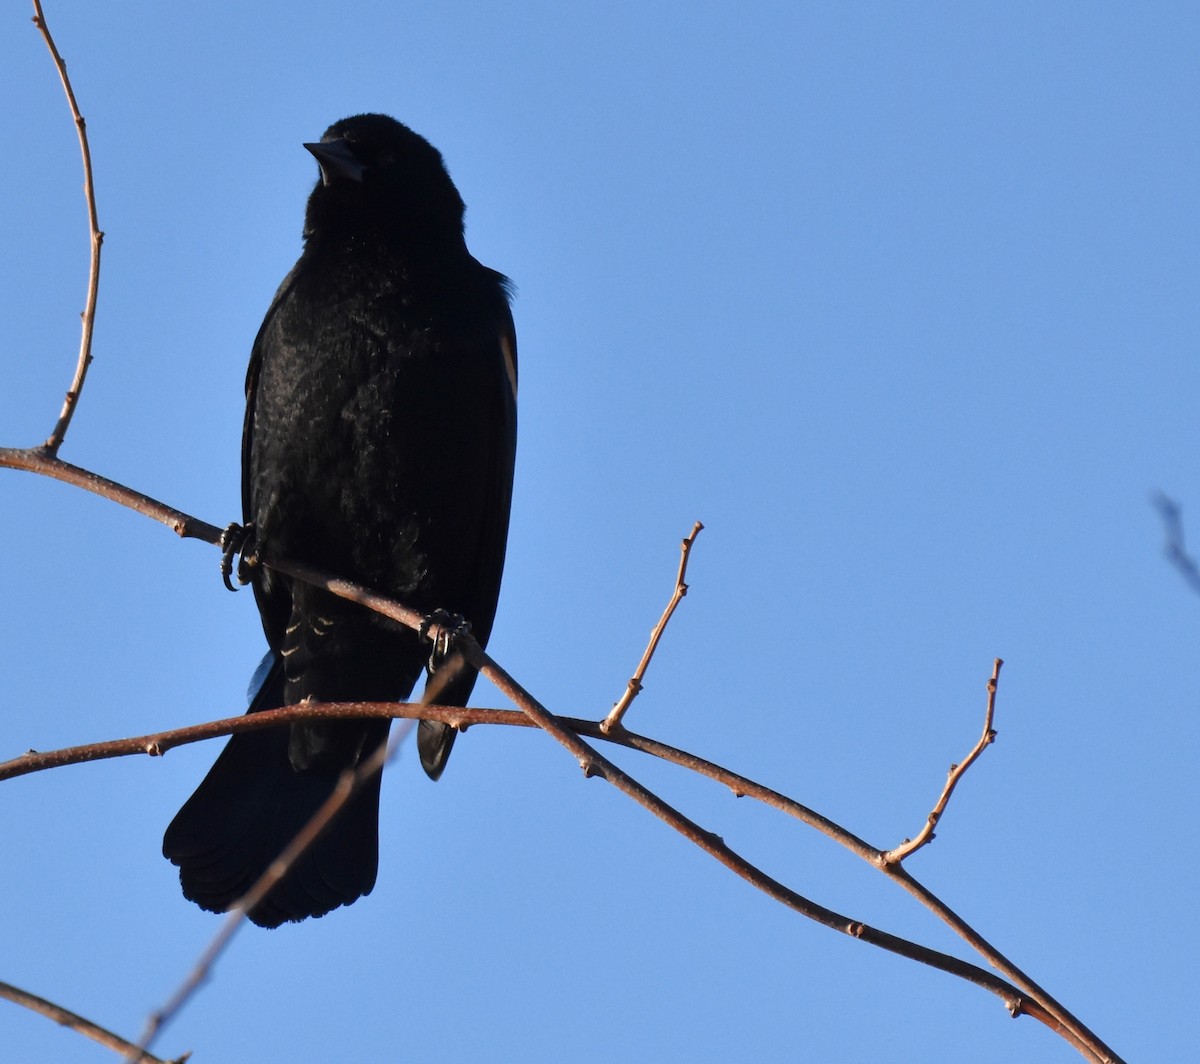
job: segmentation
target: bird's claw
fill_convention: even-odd
[[[251,581],[254,569],[258,564],[253,525],[240,525],[233,522],[222,532],[219,543],[222,553],[220,568],[223,581],[227,589],[231,591],[239,590],[231,581],[234,556],[238,557],[236,576],[239,585],[244,586]]]
[[[456,637],[469,634],[471,630],[471,624],[460,615],[451,613],[439,608],[424,617],[418,629],[419,638],[431,640],[432,645],[427,665],[427,670],[431,675],[444,662]],[[429,637],[429,629],[435,625],[440,629],[435,637]]]

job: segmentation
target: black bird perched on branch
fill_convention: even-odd
[[[463,241],[464,204],[436,149],[409,128],[384,115],[366,114],[336,122],[310,150],[322,174],[308,201],[303,254],[274,297],[251,353],[243,445],[243,509],[259,550],[351,579],[428,614],[442,609],[464,617],[482,645],[493,627],[505,552],[516,440],[516,347],[505,277],[474,260]],[[328,797],[342,772],[359,764],[386,740],[389,721],[373,720],[297,724],[234,736],[165,833],[163,854],[179,866],[184,895],[210,911],[224,911],[246,892]],[[406,698],[430,658],[429,645],[411,630],[261,565],[253,569],[254,590],[270,652],[250,713],[302,701],[398,700]],[[379,776],[365,786],[283,880],[249,915],[263,927],[319,916],[372,891],[377,872]],[[457,733],[447,725],[422,721],[417,736],[424,772],[438,779]],[[441,704],[465,705],[476,677],[465,669],[436,696]]]

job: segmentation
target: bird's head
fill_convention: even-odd
[[[395,119],[379,114],[364,114],[343,119],[329,127],[318,142],[303,145],[318,161],[321,177],[309,199],[305,235],[363,227],[387,234],[444,238],[449,233],[462,235],[464,204],[447,171],[440,153],[425,139]]]

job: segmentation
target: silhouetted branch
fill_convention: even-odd
[[[648,645],[624,693],[605,719],[601,729],[606,733],[621,727],[622,718],[634,699],[641,692],[643,678],[661,637],[677,606],[688,590],[685,578],[691,548],[704,525],[697,520],[692,530],[681,542],[681,554],[674,592],[660,619],[652,631]]]
[[[144,1052],[139,1052],[137,1046],[111,1031],[53,1002],[7,983],[0,982],[0,996],[52,1020],[62,1026],[75,1030],[103,1046],[126,1055],[126,1060],[132,1064],[183,1064],[190,1056],[190,1052],[168,1061]]]
[[[1187,581],[1193,591],[1200,593],[1200,567],[1186,548],[1180,505],[1164,493],[1158,493],[1154,498],[1154,503],[1163,522],[1165,534],[1164,552],[1171,563]]]

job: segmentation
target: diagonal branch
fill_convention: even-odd
[[[52,1020],[60,1025],[79,1032],[99,1044],[125,1055],[129,1064],[183,1064],[190,1056],[190,1052],[170,1061],[138,1051],[138,1047],[115,1033],[53,1002],[7,983],[0,981],[0,996]]]
[[[56,455],[64,439],[78,403],[92,357],[91,351],[99,284],[101,251],[104,235],[99,227],[94,188],[92,164],[85,120],[80,112],[64,60],[57,48],[45,19],[40,0],[33,0],[34,14],[33,19],[49,50],[63,86],[79,138],[84,174],[84,192],[88,217],[90,240],[90,261],[86,302],[82,317],[82,335],[79,355],[73,379],[67,392],[59,418],[43,447],[50,456]]]
[[[216,546],[220,544],[222,529],[177,510],[135,490],[82,468],[63,461],[43,448],[0,448],[0,468],[8,468],[35,473],[79,487],[165,525],[182,538],[195,538]]]
[[[569,750],[587,775],[600,775],[735,872],[777,900],[830,927],[854,935],[890,950],[896,945],[874,935],[860,935],[852,929],[862,926],[807,900],[763,874],[759,882],[752,874],[758,871],[726,847],[722,840],[704,831],[639,784],[581,740],[562,720],[551,714],[501,668],[478,645],[471,636],[460,637],[456,645],[463,656],[542,728]],[[264,563],[287,574],[372,609],[412,628],[420,624],[420,614],[351,582],[327,576],[304,565],[267,558]],[[1026,985],[1041,1007],[1043,1020],[1093,1059],[1117,1064],[1120,1058],[1080,1021],[1014,965],[1006,965]],[[960,969],[939,963],[945,955],[931,953],[923,962],[966,977]],[[882,859],[881,851],[875,851],[874,863],[899,880],[900,876]],[[957,924],[979,943],[987,945],[960,919]],[[947,957],[956,967],[964,962]],[[1020,1011],[1031,1011],[1022,1002]],[[942,912],[953,915],[944,905]]]
[[[601,726],[604,733],[620,728],[623,716],[642,689],[642,680],[665,629],[679,603],[689,590],[685,578],[691,548],[704,525],[697,520],[692,530],[681,542],[681,554],[674,592],[660,619],[651,633],[650,640],[633,676],[628,682],[627,689],[605,719]]]
[[[214,965],[250,912],[268,895],[338,816],[350,800],[394,758],[413,726],[413,718],[408,718],[406,727],[398,729],[367,758],[353,769],[342,773],[329,797],[247,892],[232,907],[222,927],[178,989],[164,1006],[149,1017],[138,1045],[127,1059],[127,1064],[138,1064],[137,1052],[146,1050],[207,979]],[[424,691],[422,701],[412,708],[420,710],[423,704],[437,697],[462,670],[464,661],[457,653],[436,672]]]
[[[190,517],[130,489],[35,452],[0,450],[0,464],[41,473],[82,486],[166,524],[180,534],[218,544],[221,529]],[[601,757],[569,730],[574,723],[553,717],[540,707],[531,713],[529,704],[521,707],[538,726],[548,731],[568,748],[586,770],[605,777],[741,876],[754,870],[735,855],[724,853],[724,844],[714,845],[707,834],[631,780]],[[1120,1058],[1065,1009],[1011,964],[996,964],[1000,971],[1016,973],[1018,985],[1026,985],[1033,1001],[1018,995],[1000,995],[1009,1003],[1020,1001],[1020,1010],[1035,1016],[1057,1030],[1094,1060],[1117,1062]],[[423,618],[418,612],[391,601],[351,582],[330,577],[301,564],[266,558],[263,563],[349,600],[357,602],[415,629],[420,627]],[[926,892],[900,868],[883,860],[883,853],[857,841],[867,852],[861,854],[916,896],[994,964],[1003,959],[951,911]],[[509,696],[529,697],[475,645],[472,653],[466,654],[467,660]],[[482,711],[460,710],[454,719],[435,716],[431,706],[429,717],[460,725],[477,722],[468,715]],[[845,931],[865,925],[832,914],[833,920],[826,925]],[[13,774],[33,770],[24,757],[1,767]],[[794,899],[775,894],[775,882],[764,878],[762,889],[792,907]],[[635,743],[626,741],[629,733],[604,735],[596,723],[597,736],[636,747]],[[892,948],[873,933],[862,937],[886,948]],[[808,815],[799,817],[811,823],[825,820],[817,814],[807,811]],[[935,964],[945,970],[967,977],[961,968]],[[820,913],[831,912],[815,905],[811,915],[821,923]],[[386,712],[395,716],[405,716],[393,706]],[[122,752],[157,752],[143,746],[138,749]],[[739,794],[738,788],[750,782],[728,784]],[[440,628],[432,626],[429,635],[437,637]],[[460,650],[465,650],[467,641],[460,639]],[[848,832],[841,832],[845,844],[844,838],[854,839]],[[92,756],[118,756],[114,752]],[[979,985],[1001,992],[981,981]],[[964,963],[948,958],[957,967]]]
[[[146,1052],[162,1032],[210,976],[214,966],[246,919],[248,912],[264,899],[332,822],[365,781],[379,773],[409,729],[404,729],[393,735],[389,743],[381,744],[372,755],[353,770],[343,771],[328,799],[242,898],[228,911],[221,927],[179,987],[163,1006],[148,1017],[137,1045],[130,1048],[125,1064],[137,1064],[140,1054]]]

